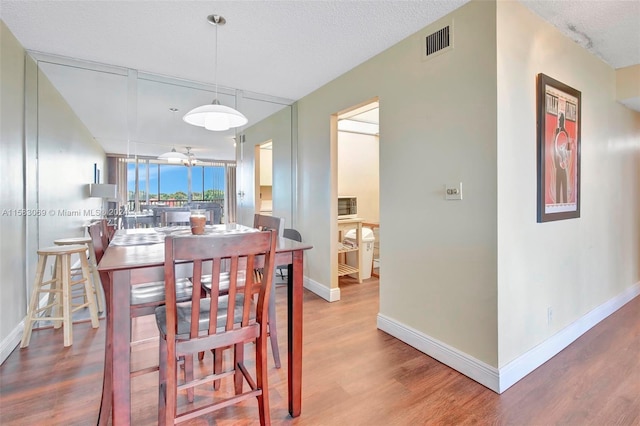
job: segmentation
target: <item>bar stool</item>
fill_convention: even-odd
[[[90,237],[74,237],[70,238],[54,239],[54,244],[59,246],[68,245],[83,244],[87,246],[89,254],[89,269],[93,279],[94,292],[96,296],[98,311],[102,313],[104,310],[105,304],[100,277],[97,268],[97,261],[92,240]]]
[[[93,328],[98,328],[99,322],[94,292],[89,280],[90,274],[86,255],[87,245],[67,245],[44,248],[37,251],[39,257],[35,280],[20,347],[23,348],[29,345],[32,329],[35,322],[45,320],[53,321],[55,329],[62,325],[64,329],[64,347],[72,346],[72,328],[71,313],[88,306]],[[84,290],[86,302],[78,305],[72,304],[72,289],[73,285],[84,285]],[[73,281],[73,275],[71,269],[71,259],[74,254],[79,254],[82,274],[79,279]],[[44,276],[48,257],[54,257],[54,276],[49,280],[44,281]],[[40,293],[48,293],[49,297],[46,306],[39,307]],[[50,316],[38,316],[43,311]]]

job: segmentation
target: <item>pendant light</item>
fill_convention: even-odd
[[[188,158],[186,155],[176,151],[174,146],[170,152],[167,152],[159,156],[158,159],[162,160],[166,160],[171,163],[180,163],[180,162],[188,160]]]
[[[215,61],[214,66],[215,90],[215,98],[211,104],[198,107],[191,110],[182,119],[189,124],[202,127],[214,131],[222,131],[247,124],[248,120],[242,113],[232,108],[220,104],[217,98],[218,93],[217,76],[218,32],[218,26],[223,26],[226,22],[225,18],[219,15],[209,15],[207,19],[216,29]]]
[[[175,146],[168,152],[166,152],[156,158],[160,160],[165,160],[171,163],[179,163],[188,160],[188,156],[175,150]],[[172,119],[170,123],[175,121],[175,115],[178,111],[178,108],[170,107],[169,110],[172,114]],[[171,125],[166,131],[166,135],[172,134],[171,129]]]

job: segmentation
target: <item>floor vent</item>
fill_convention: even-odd
[[[450,50],[453,48],[453,21],[450,24],[424,37],[423,52],[423,59],[428,59]]]

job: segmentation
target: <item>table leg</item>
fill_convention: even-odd
[[[298,417],[301,413],[302,348],[303,292],[303,253],[301,249],[292,253],[292,264],[288,264],[288,376],[289,412],[292,417]]]
[[[113,411],[112,425],[130,425],[131,400],[130,395],[130,280],[131,274],[129,270],[112,272],[110,279],[103,279],[103,285],[106,281],[105,290],[107,294],[107,333],[105,349],[105,370],[103,384],[103,391],[98,424],[107,425],[110,412]]]
[[[112,355],[113,351],[112,347],[113,339],[113,315],[110,314],[113,305],[111,287],[111,277],[109,273],[100,272],[100,276],[105,294],[106,310],[107,314],[105,320],[106,324],[105,341],[105,358],[104,365],[103,384],[101,402],[98,419],[98,426],[105,426],[108,424],[112,407],[112,391],[113,387],[112,374]]]
[[[130,332],[131,328],[130,319],[130,302],[131,270],[114,271],[112,292],[113,296],[112,314],[113,318],[113,344],[112,348],[113,368],[112,376],[114,385],[113,390],[113,425],[127,425],[131,423],[130,419],[131,403],[130,380]]]

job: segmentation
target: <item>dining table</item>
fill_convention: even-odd
[[[131,424],[130,321],[130,291],[133,284],[163,280],[164,270],[164,237],[169,233],[186,233],[189,227],[173,227],[171,228],[155,228],[121,229],[117,230],[98,265],[98,269],[105,293],[106,305],[106,333],[105,356],[102,397],[98,421],[98,425],[106,425],[111,417],[112,425],[127,425]],[[304,252],[312,248],[309,244],[279,237],[276,249],[276,264],[288,266],[287,284],[288,350],[288,409],[291,416],[296,417],[301,414],[303,302],[303,266]],[[254,231],[256,229],[237,224],[207,225],[206,235],[224,235],[229,233]]]

